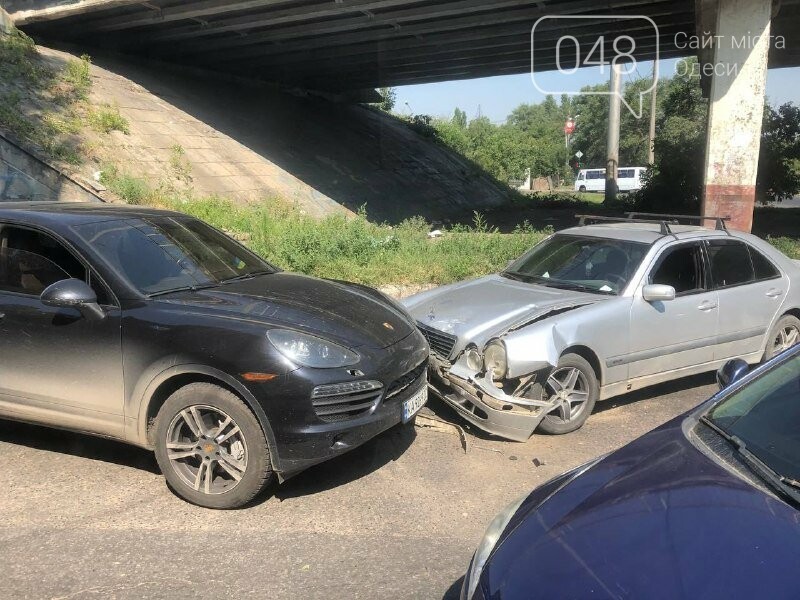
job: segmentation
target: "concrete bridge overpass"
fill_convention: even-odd
[[[613,39],[622,34],[636,39],[635,59],[654,59],[658,46],[661,59],[697,54],[714,69],[706,79],[711,106],[705,211],[712,214],[730,214],[738,228],[750,228],[767,68],[800,65],[800,43],[794,32],[800,30],[800,0],[521,0],[0,0],[18,27],[39,39],[73,43],[199,68],[310,89],[349,94],[372,88],[529,72],[531,67],[530,27],[543,15],[589,16],[586,20],[544,22],[537,30],[534,65],[539,72],[556,68],[557,40],[568,33],[584,46],[604,35],[606,53],[611,54]],[[574,60],[575,46],[561,45],[562,65]],[[658,26],[660,36],[643,21],[618,17],[646,15]],[[720,43],[692,45],[693,35]],[[770,39],[783,38],[783,47],[770,49]]]
[[[7,0],[2,3],[21,28],[38,38],[73,42],[188,65],[315,89],[339,91],[527,72],[531,68],[530,31],[537,19],[544,15],[599,16],[608,15],[647,15],[659,26],[662,59],[694,53],[683,42],[694,33],[713,30],[712,24],[701,22],[702,0],[495,0],[149,0]],[[641,21],[599,19],[574,22],[569,33],[584,42],[604,33],[609,53],[614,36],[626,34],[636,39],[638,60],[654,58],[656,42],[654,31]],[[537,37],[536,68],[541,71],[555,68],[555,40],[564,34],[562,22],[541,25]],[[775,33],[795,31],[800,23],[800,5],[783,3]],[[800,54],[793,49],[773,54],[773,66],[793,65]],[[573,60],[574,48],[562,46],[563,64]]]

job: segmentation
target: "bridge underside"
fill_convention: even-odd
[[[312,89],[341,91],[529,72],[531,64],[530,34],[533,24],[544,15],[592,16],[590,20],[573,22],[565,32],[564,23],[548,22],[537,28],[536,69],[543,71],[556,68],[555,42],[564,32],[593,44],[599,32],[605,32],[609,51],[613,38],[624,33],[636,39],[638,60],[653,59],[657,45],[655,33],[641,21],[598,19],[601,15],[647,15],[660,27],[660,51],[662,59],[695,53],[685,47],[686,37],[697,33],[696,0],[616,0],[610,3],[585,0],[297,0],[286,1],[160,0],[139,1],[121,0],[9,0],[2,2],[21,28],[38,39],[76,43],[164,61]],[[800,21],[798,6],[784,3],[774,34],[796,31]],[[773,66],[795,65],[800,54],[788,49],[775,56]],[[562,64],[573,64],[573,45],[562,46]]]

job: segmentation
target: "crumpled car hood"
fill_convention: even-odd
[[[507,279],[499,275],[490,275],[482,278],[442,287],[407,299],[404,304],[416,320],[433,328],[453,334],[463,341],[468,340],[481,342],[557,310],[583,306],[608,299],[608,296],[551,288]]]
[[[683,435],[680,417],[602,460],[546,500],[529,498],[511,522],[487,567],[482,582],[488,598],[667,598],[796,597],[796,581],[775,573],[797,573],[800,568],[800,521],[797,510],[747,483],[708,458]]]

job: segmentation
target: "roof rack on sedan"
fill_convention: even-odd
[[[679,219],[686,219],[700,221],[712,220],[716,222],[716,230],[728,232],[725,222],[731,219],[728,217],[711,217],[691,215],[668,215],[652,213],[628,212],[625,217],[600,216],[592,215],[575,215],[579,220],[579,226],[584,226],[588,222],[636,223],[655,224],[660,225],[660,233],[663,235],[674,235],[670,226],[679,224]]]
[[[691,220],[698,221],[701,223],[705,221],[715,221],[715,230],[728,232],[726,222],[730,220],[730,217],[687,215],[664,215],[652,213],[632,212],[625,213],[630,221],[643,217],[648,218],[659,218],[668,219],[672,222],[676,222],[679,220]]]
[[[630,223],[635,223],[656,224],[661,226],[661,235],[672,235],[669,225],[678,223],[674,220],[656,219],[646,219],[623,217],[600,216],[592,215],[576,215],[579,220],[579,226],[587,225],[587,221],[594,222]]]

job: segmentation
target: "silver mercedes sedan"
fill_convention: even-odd
[[[526,441],[535,430],[548,434],[565,434],[582,427],[598,401],[669,380],[716,369],[730,359],[739,356],[753,365],[800,341],[800,266],[757,236],[727,230],[720,219],[715,229],[644,219],[591,218],[590,224],[561,231],[540,243],[501,273],[446,286],[408,298],[404,303],[431,345],[430,389],[468,421],[486,431],[511,440]]]

